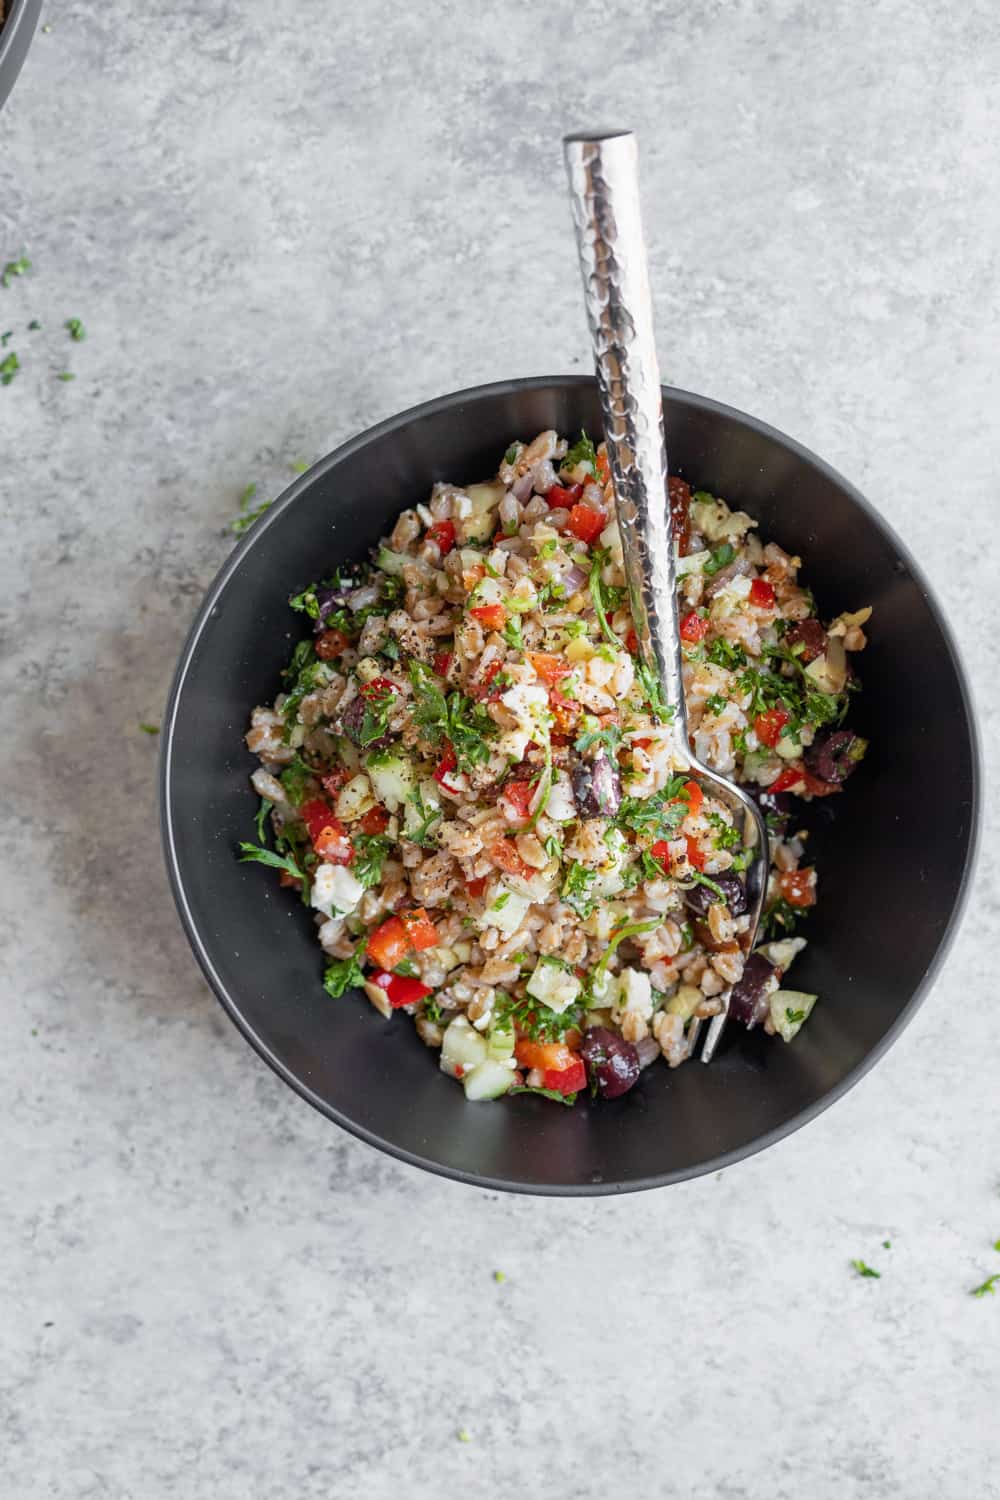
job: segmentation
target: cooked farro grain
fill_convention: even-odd
[[[772,865],[762,943],[747,959],[746,852],[728,811],[693,781],[639,672],[605,453],[583,436],[572,448],[550,430],[506,450],[496,480],[464,487],[436,484],[428,503],[403,512],[371,564],[347,564],[289,601],[313,622],[313,637],[298,644],[274,706],[254,708],[246,743],[262,762],[252,779],[278,852],[245,842],[241,856],[273,865],[315,911],[331,996],[361,987],[382,1016],[403,1008],[470,1099],[483,1100],[526,1087],[572,1103],[585,1084],[609,1099],[627,1090],[656,1055],[676,1067],[689,1056],[691,1027],[727,1004],[734,1019],[792,1040],[816,999],[780,986],[802,942],[788,933],[816,896],[815,870],[803,865],[806,838],[793,820],[794,801],[835,793],[865,753],[865,742],[841,726],[855,681],[847,653],[863,648],[870,609],[841,614],[825,629],[797,576],[801,560],[757,539],[753,518],[672,475],[668,489],[677,545],[684,675],[692,745],[699,758],[751,788],[769,816]]]

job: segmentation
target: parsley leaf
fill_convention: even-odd
[[[363,709],[362,721],[358,733],[358,743],[361,748],[366,748],[383,739],[389,730],[389,720],[400,701],[400,696],[393,687],[376,687],[374,683],[368,683],[362,693]]]
[[[881,1279],[881,1273],[867,1265],[862,1259],[852,1259],[850,1263],[853,1268],[860,1277],[864,1278]]]
[[[349,988],[360,988],[364,981],[364,974],[355,952],[347,959],[334,960],[326,967],[322,986],[331,997],[340,998]]]
[[[523,446],[519,441],[514,441],[507,449],[504,454],[502,462],[508,466],[516,463]]]
[[[64,326],[69,333],[72,340],[76,342],[83,342],[86,338],[86,332],[84,326],[79,318],[74,317],[66,320]]]
[[[610,588],[602,582],[601,573],[610,555],[604,549],[597,549],[594,553],[589,576],[589,587],[596,616],[602,633],[607,641],[617,649],[622,649],[622,643],[609,624],[606,609],[617,607],[613,604]]]
[[[598,719],[592,715],[584,714],[581,720],[581,732],[574,743],[574,749],[582,754],[596,745],[603,746],[612,756],[622,741],[622,731],[618,725],[612,724],[602,728]]]
[[[560,1103],[567,1106],[574,1106],[578,1096],[576,1092],[564,1094],[559,1091],[542,1087],[533,1087],[525,1085],[515,1085],[508,1090],[508,1094],[534,1094]]]
[[[762,915],[759,929],[761,937],[768,936],[782,937],[791,934],[804,914],[803,909],[791,906],[785,898],[781,897],[770,906]]]
[[[314,774],[297,752],[292,760],[280,773],[279,780],[291,804],[298,808],[307,798]]]
[[[160,726],[142,721],[139,725],[140,730],[148,735],[155,736],[160,733]]]
[[[262,843],[265,837],[265,822],[274,805],[271,801],[261,798],[259,808],[255,820],[258,840]]]
[[[408,801],[415,809],[420,821],[415,828],[407,828],[405,837],[422,848],[435,848],[437,843],[434,825],[439,822],[444,814],[439,806],[426,804],[419,784],[410,794]]]
[[[20,362],[16,353],[12,350],[0,364],[0,385],[7,386],[12,382],[20,368]]]
[[[582,1000],[578,1000],[559,1013],[529,996],[517,1001],[504,992],[498,992],[493,1009],[493,1028],[498,1031],[516,1029],[518,1033],[538,1041],[562,1041],[568,1031],[580,1026],[585,1012]]]
[[[13,278],[23,276],[31,268],[32,262],[23,254],[19,259],[7,262],[0,274],[0,284],[5,288],[9,288]]]
[[[717,573],[735,558],[735,547],[730,543],[726,542],[714,550],[710,559],[703,567],[703,575],[711,576]]]
[[[259,847],[249,842],[240,842],[240,851],[239,862],[257,862],[284,871],[295,878],[302,881],[303,891],[303,900],[308,903],[311,885],[308,874],[296,861],[293,855],[282,856],[268,849]]]
[[[438,677],[421,662],[411,658],[409,671],[414,693],[414,720],[422,729],[424,738],[433,746],[445,739],[452,745],[460,771],[486,762],[490,752],[487,740],[497,729],[483,706],[474,702],[457,690],[446,695]]]
[[[671,778],[665,787],[648,797],[623,799],[615,822],[634,833],[650,844],[673,837],[687,814],[689,805],[683,789],[687,778],[678,775]]]
[[[731,670],[746,665],[747,658],[743,648],[721,636],[714,640],[708,648],[706,658],[711,663]]]
[[[977,1298],[984,1298],[987,1294],[995,1295],[996,1289],[996,1285],[1000,1279],[1000,1271],[987,1277],[985,1281],[976,1288],[971,1291],[970,1295]]]
[[[241,535],[249,529],[271,505],[272,501],[266,500],[251,510],[250,505],[257,492],[257,485],[254,481],[246,487],[240,499],[240,513],[231,523],[231,530],[236,535]]]
[[[384,835],[362,835],[354,835],[352,840],[354,855],[351,864],[351,872],[365,888],[371,888],[381,881],[383,864],[392,846],[392,841]]]
[[[590,897],[588,891],[596,879],[596,871],[588,869],[578,861],[574,860],[567,870],[560,893],[560,899],[573,908],[583,920],[591,915],[597,903],[595,898]]]
[[[588,466],[596,479],[597,472],[597,458],[595,446],[584,429],[581,429],[580,439],[569,448],[560,466],[569,469],[581,464]]]

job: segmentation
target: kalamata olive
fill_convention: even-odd
[[[636,1047],[605,1027],[592,1027],[585,1033],[580,1050],[592,1082],[603,1098],[616,1098],[631,1089],[640,1076],[640,1064]]]
[[[319,612],[318,618],[313,622],[314,633],[319,634],[326,628],[325,623],[326,616],[335,610],[343,607],[346,603],[348,595],[356,585],[349,581],[338,588],[320,588],[315,591]]]
[[[363,740],[362,736],[365,713],[365,700],[360,695],[352,700],[341,719],[341,732],[356,745],[367,750],[373,750],[385,747],[391,743],[393,738],[392,733],[386,733],[374,739]]]
[[[791,818],[793,807],[793,799],[790,793],[772,792],[755,784],[743,784],[743,789],[752,796],[765,815],[769,833],[779,838],[784,836]]]
[[[577,809],[582,818],[613,817],[619,810],[621,803],[621,787],[618,767],[602,748],[592,760],[576,759],[571,769],[571,781]]]
[[[731,915],[735,917],[742,915],[747,911],[747,901],[745,887],[739,877],[732,873],[727,872],[711,877],[716,885],[723,891],[726,903]],[[718,899],[713,891],[706,886],[698,884],[684,893],[685,903],[689,910],[697,916],[705,916],[710,906]]]
[[[839,784],[846,780],[863,757],[868,743],[850,730],[834,730],[818,735],[812,744],[805,749],[804,758],[807,769],[817,778],[830,783]]]
[[[776,969],[761,953],[752,953],[747,959],[742,976],[732,988],[729,1013],[733,1019],[749,1027],[761,1022],[768,1012],[770,995],[777,988]]]
[[[691,498],[691,489],[687,482],[675,474],[668,477],[668,493],[673,537],[680,555],[686,555],[690,549],[690,523],[689,510]]]
[[[820,621],[814,617],[795,622],[784,635],[784,643],[790,648],[800,644],[803,649],[796,653],[800,661],[808,663],[822,655],[826,647],[827,635]]]

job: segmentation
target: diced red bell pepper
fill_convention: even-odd
[[[772,585],[764,578],[755,578],[751,585],[749,596],[750,604],[762,608],[772,608],[775,603],[775,591]]]
[[[467,881],[465,887],[468,895],[471,899],[479,899],[483,894],[488,882],[487,877],[482,877]]]
[[[796,761],[782,770],[777,777],[765,790],[772,793],[789,791],[793,789],[803,790],[805,782],[805,773],[801,764]]]
[[[437,544],[442,555],[447,555],[453,548],[455,544],[456,534],[454,522],[450,520],[443,520],[435,523],[427,529],[427,538]]]
[[[518,817],[526,819],[530,816],[530,806],[536,792],[536,785],[529,781],[515,780],[507,782],[502,791],[502,796],[509,804]]]
[[[700,871],[704,869],[706,856],[705,855],[694,838],[687,836],[686,841],[688,862],[696,869]]]
[[[433,659],[433,669],[436,675],[443,677],[447,675],[453,659],[453,652],[443,651],[436,654]]]
[[[425,909],[419,907],[399,913],[410,947],[416,951],[422,951],[437,945],[439,941],[439,936],[435,925],[429,918]]]
[[[790,720],[790,716],[785,710],[778,708],[772,708],[760,714],[755,718],[753,727],[756,734],[761,743],[772,748],[777,744],[783,728]]]
[[[445,742],[441,757],[433,773],[434,779],[447,790],[455,792],[459,789],[449,782],[449,774],[457,768],[457,758],[453,747],[449,742]]]
[[[574,1055],[564,1043],[544,1043],[522,1038],[515,1043],[515,1057],[518,1064],[526,1069],[538,1068],[544,1071],[563,1072],[571,1068],[574,1061]]]
[[[389,813],[385,808],[377,806],[368,810],[359,821],[359,831],[366,836],[376,836],[385,832],[389,822]]]
[[[540,680],[548,686],[553,686],[572,672],[571,666],[555,655],[539,652],[527,652],[527,658]]]
[[[652,845],[651,852],[653,858],[660,862],[665,867],[669,867],[671,856],[669,842],[665,840],[658,840]]]
[[[654,744],[654,739],[647,737],[639,737],[631,741],[632,747],[647,750]]]
[[[581,1057],[575,1057],[570,1065],[561,1069],[545,1069],[543,1075],[543,1087],[564,1094],[575,1093],[585,1088],[587,1080],[585,1065]]]
[[[516,847],[512,841],[504,839],[496,841],[490,848],[489,853],[495,864],[506,872],[528,879],[536,873],[534,869],[525,862],[518,853]]]
[[[433,992],[431,987],[416,979],[394,974],[386,971],[379,971],[367,976],[369,981],[384,990],[392,1008],[398,1008],[419,1001]]]
[[[489,630],[501,630],[506,623],[507,613],[503,605],[498,604],[475,607],[470,610],[470,614]]]
[[[331,807],[326,801],[316,798],[306,802],[299,808],[299,815],[307,827],[310,838],[314,845],[326,829],[335,826],[340,827]]]
[[[698,643],[703,639],[709,628],[708,621],[700,616],[696,610],[692,610],[681,619],[680,626],[680,635],[683,640],[690,643]]]
[[[398,916],[393,916],[380,925],[367,939],[366,950],[371,959],[383,970],[391,970],[404,960],[410,951],[410,945],[405,927]]]
[[[803,908],[816,905],[816,871],[811,866],[794,871],[783,872],[778,878],[778,884],[782,895],[790,905]]]
[[[576,484],[568,487],[557,485],[552,486],[545,494],[546,501],[550,508],[561,508],[570,509],[578,502],[583,492],[583,485]]]
[[[379,676],[361,685],[359,691],[361,696],[366,699],[380,698],[389,693],[397,694],[400,690],[392,680],[383,676]]]
[[[602,532],[607,522],[606,514],[583,504],[577,504],[572,507],[566,526],[567,531],[582,542],[588,545]]]
[[[318,636],[315,643],[316,654],[319,659],[324,661],[336,659],[345,651],[350,643],[348,637],[341,631],[337,629],[326,629]]]
[[[603,484],[607,482],[610,476],[609,462],[606,451],[598,451],[596,459],[596,469],[598,481]]]
[[[681,803],[687,802],[687,815],[695,815],[700,811],[704,797],[703,789],[699,783],[689,780],[684,785],[682,789],[684,795],[671,800]]]
[[[634,656],[638,654],[638,638],[634,628],[630,627],[626,635],[625,642],[626,649],[629,654]]]
[[[574,729],[579,720],[582,711],[579,702],[564,695],[557,685],[550,688],[549,693],[549,705],[553,718],[553,728],[560,733],[569,733]]]
[[[313,846],[320,858],[328,863],[336,865],[348,865],[354,857],[353,846],[344,826],[335,818],[331,818],[328,824],[313,839]]]

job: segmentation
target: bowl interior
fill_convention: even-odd
[[[4,103],[22,67],[40,15],[42,0],[6,0],[5,19],[0,25],[0,109]]]
[[[653,1067],[623,1100],[568,1110],[527,1096],[490,1106],[468,1104],[403,1017],[385,1023],[359,994],[332,1001],[321,988],[322,959],[308,912],[261,867],[236,863],[237,841],[254,838],[255,798],[246,779],[256,763],[242,745],[249,710],[275,697],[280,671],[301,632],[286,597],[342,559],[362,557],[402,509],[424,498],[434,480],[468,481],[490,475],[509,441],[551,426],[564,433],[601,430],[596,387],[586,378],[509,382],[433,401],[352,441],[296,482],[230,559],[210,591],[181,661],[163,738],[163,813],[168,862],[182,916],[202,966],[234,1020],[268,1061],[318,1108],[371,1142],[435,1171],[507,1188],[568,1193],[618,1191],[682,1179],[758,1149],[817,1112],[861,1075],[907,1019],[957,913],[976,823],[976,745],[961,671],[927,589],[893,536],[856,492],[816,458],[767,427],[715,403],[677,391],[664,391],[671,469],[759,518],[761,534],[800,554],[822,615],[872,604],[870,644],[859,662],[864,684],[850,721],[871,739],[870,754],[844,794],[816,804],[807,816],[820,877],[820,904],[807,923],[809,946],[793,971],[795,987],[820,994],[820,1004],[793,1045],[732,1027],[712,1066]]]

